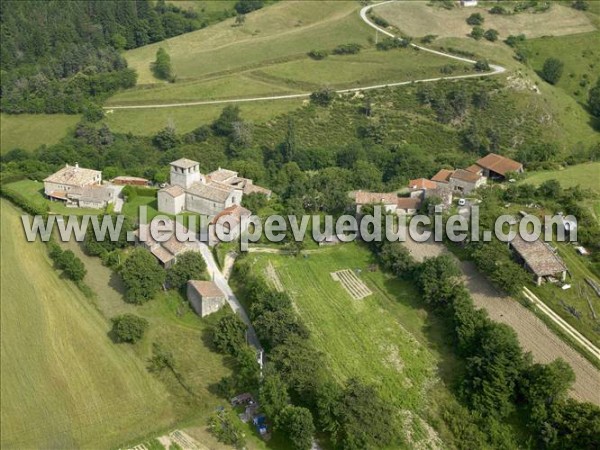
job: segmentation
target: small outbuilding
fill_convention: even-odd
[[[559,278],[564,282],[566,278],[567,268],[561,258],[554,252],[548,244],[539,239],[531,242],[524,240],[518,233],[510,243],[510,245],[520,260],[528,271],[534,274],[536,284],[540,285],[545,277],[552,277]]]
[[[204,317],[215,312],[216,312],[224,306],[226,302],[226,296],[218,286],[213,281],[193,280],[189,280],[187,286],[187,297],[192,307],[199,316]]]

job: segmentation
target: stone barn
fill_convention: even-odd
[[[187,285],[187,296],[188,300],[195,311],[199,316],[204,317],[215,312],[216,312],[224,306],[226,302],[226,296],[216,284],[212,281],[190,280]]]

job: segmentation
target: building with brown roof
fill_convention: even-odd
[[[368,205],[382,205],[387,213],[392,213],[396,211],[398,196],[396,193],[383,193],[371,192],[359,190],[353,193],[354,201],[356,208],[356,212],[360,213],[363,206]]]
[[[476,165],[483,169],[483,176],[495,179],[505,179],[507,174],[510,172],[523,173],[523,165],[520,163],[511,159],[494,153],[490,153],[476,162]]]
[[[431,178],[431,182],[432,181],[436,183],[436,187],[440,185],[441,184],[445,186],[448,185],[450,176],[455,172],[452,170],[445,169],[441,169],[438,173]]]
[[[462,193],[467,194],[481,186],[486,183],[486,178],[476,173],[471,172],[463,169],[456,169],[449,177],[449,184],[454,191]]]
[[[171,163],[170,180],[170,186],[162,189],[158,193],[158,210],[170,214],[176,214],[187,211],[209,216],[215,216],[225,209],[240,204],[243,196],[257,192],[270,197],[271,190],[254,185],[252,180],[238,176],[237,172],[221,168],[205,175],[200,172],[199,162],[183,158]]]
[[[144,186],[147,186],[151,184],[149,180],[144,178],[139,177],[127,176],[118,176],[111,180],[112,183],[118,185]]]
[[[170,233],[167,239],[163,241],[161,237],[163,236],[162,226],[159,240],[155,239],[149,224],[140,224],[139,228],[134,232],[137,244],[142,246],[151,252],[158,260],[162,266],[168,269],[174,265],[179,254],[190,251],[200,251],[195,242],[188,240],[189,231],[183,224],[169,219],[165,221],[164,226],[169,231],[164,231],[165,234]]]
[[[434,189],[438,186],[437,185],[434,181],[426,179],[427,178],[417,178],[419,179],[410,180],[408,186],[411,191],[417,190]]]
[[[540,285],[545,277],[553,277],[560,278],[563,282],[566,277],[567,267],[559,256],[553,251],[549,245],[538,238],[531,242],[525,241],[518,233],[510,243],[510,246],[515,252],[519,260],[523,263],[524,267],[534,275],[536,284]]]
[[[226,297],[222,290],[212,281],[190,280],[187,284],[187,298],[195,312],[202,317],[204,317],[215,312],[216,312],[224,306],[226,302]]]
[[[404,215],[411,215],[415,214],[421,205],[422,202],[420,198],[408,197],[398,198],[396,205],[397,206],[396,213]]]

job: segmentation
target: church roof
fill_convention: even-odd
[[[216,185],[216,183],[212,183],[207,185],[200,183],[195,183],[187,189],[187,192],[192,195],[197,196],[209,200],[217,202],[225,202],[231,193],[233,189],[228,189],[223,185]]]
[[[170,163],[171,166],[177,167],[185,169],[197,166],[199,165],[199,162],[195,161],[186,158],[182,158],[177,160]]]

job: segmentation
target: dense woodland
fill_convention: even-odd
[[[148,0],[124,1],[78,1],[57,0],[48,2],[26,1],[5,1],[0,3],[1,79],[0,103],[2,111],[12,113],[74,113],[83,112],[89,102],[99,103],[117,90],[135,86],[137,74],[128,68],[125,59],[119,54],[119,50],[135,48],[200,28],[208,24],[208,17],[203,17],[193,10],[183,9],[162,0],[155,2]]]

